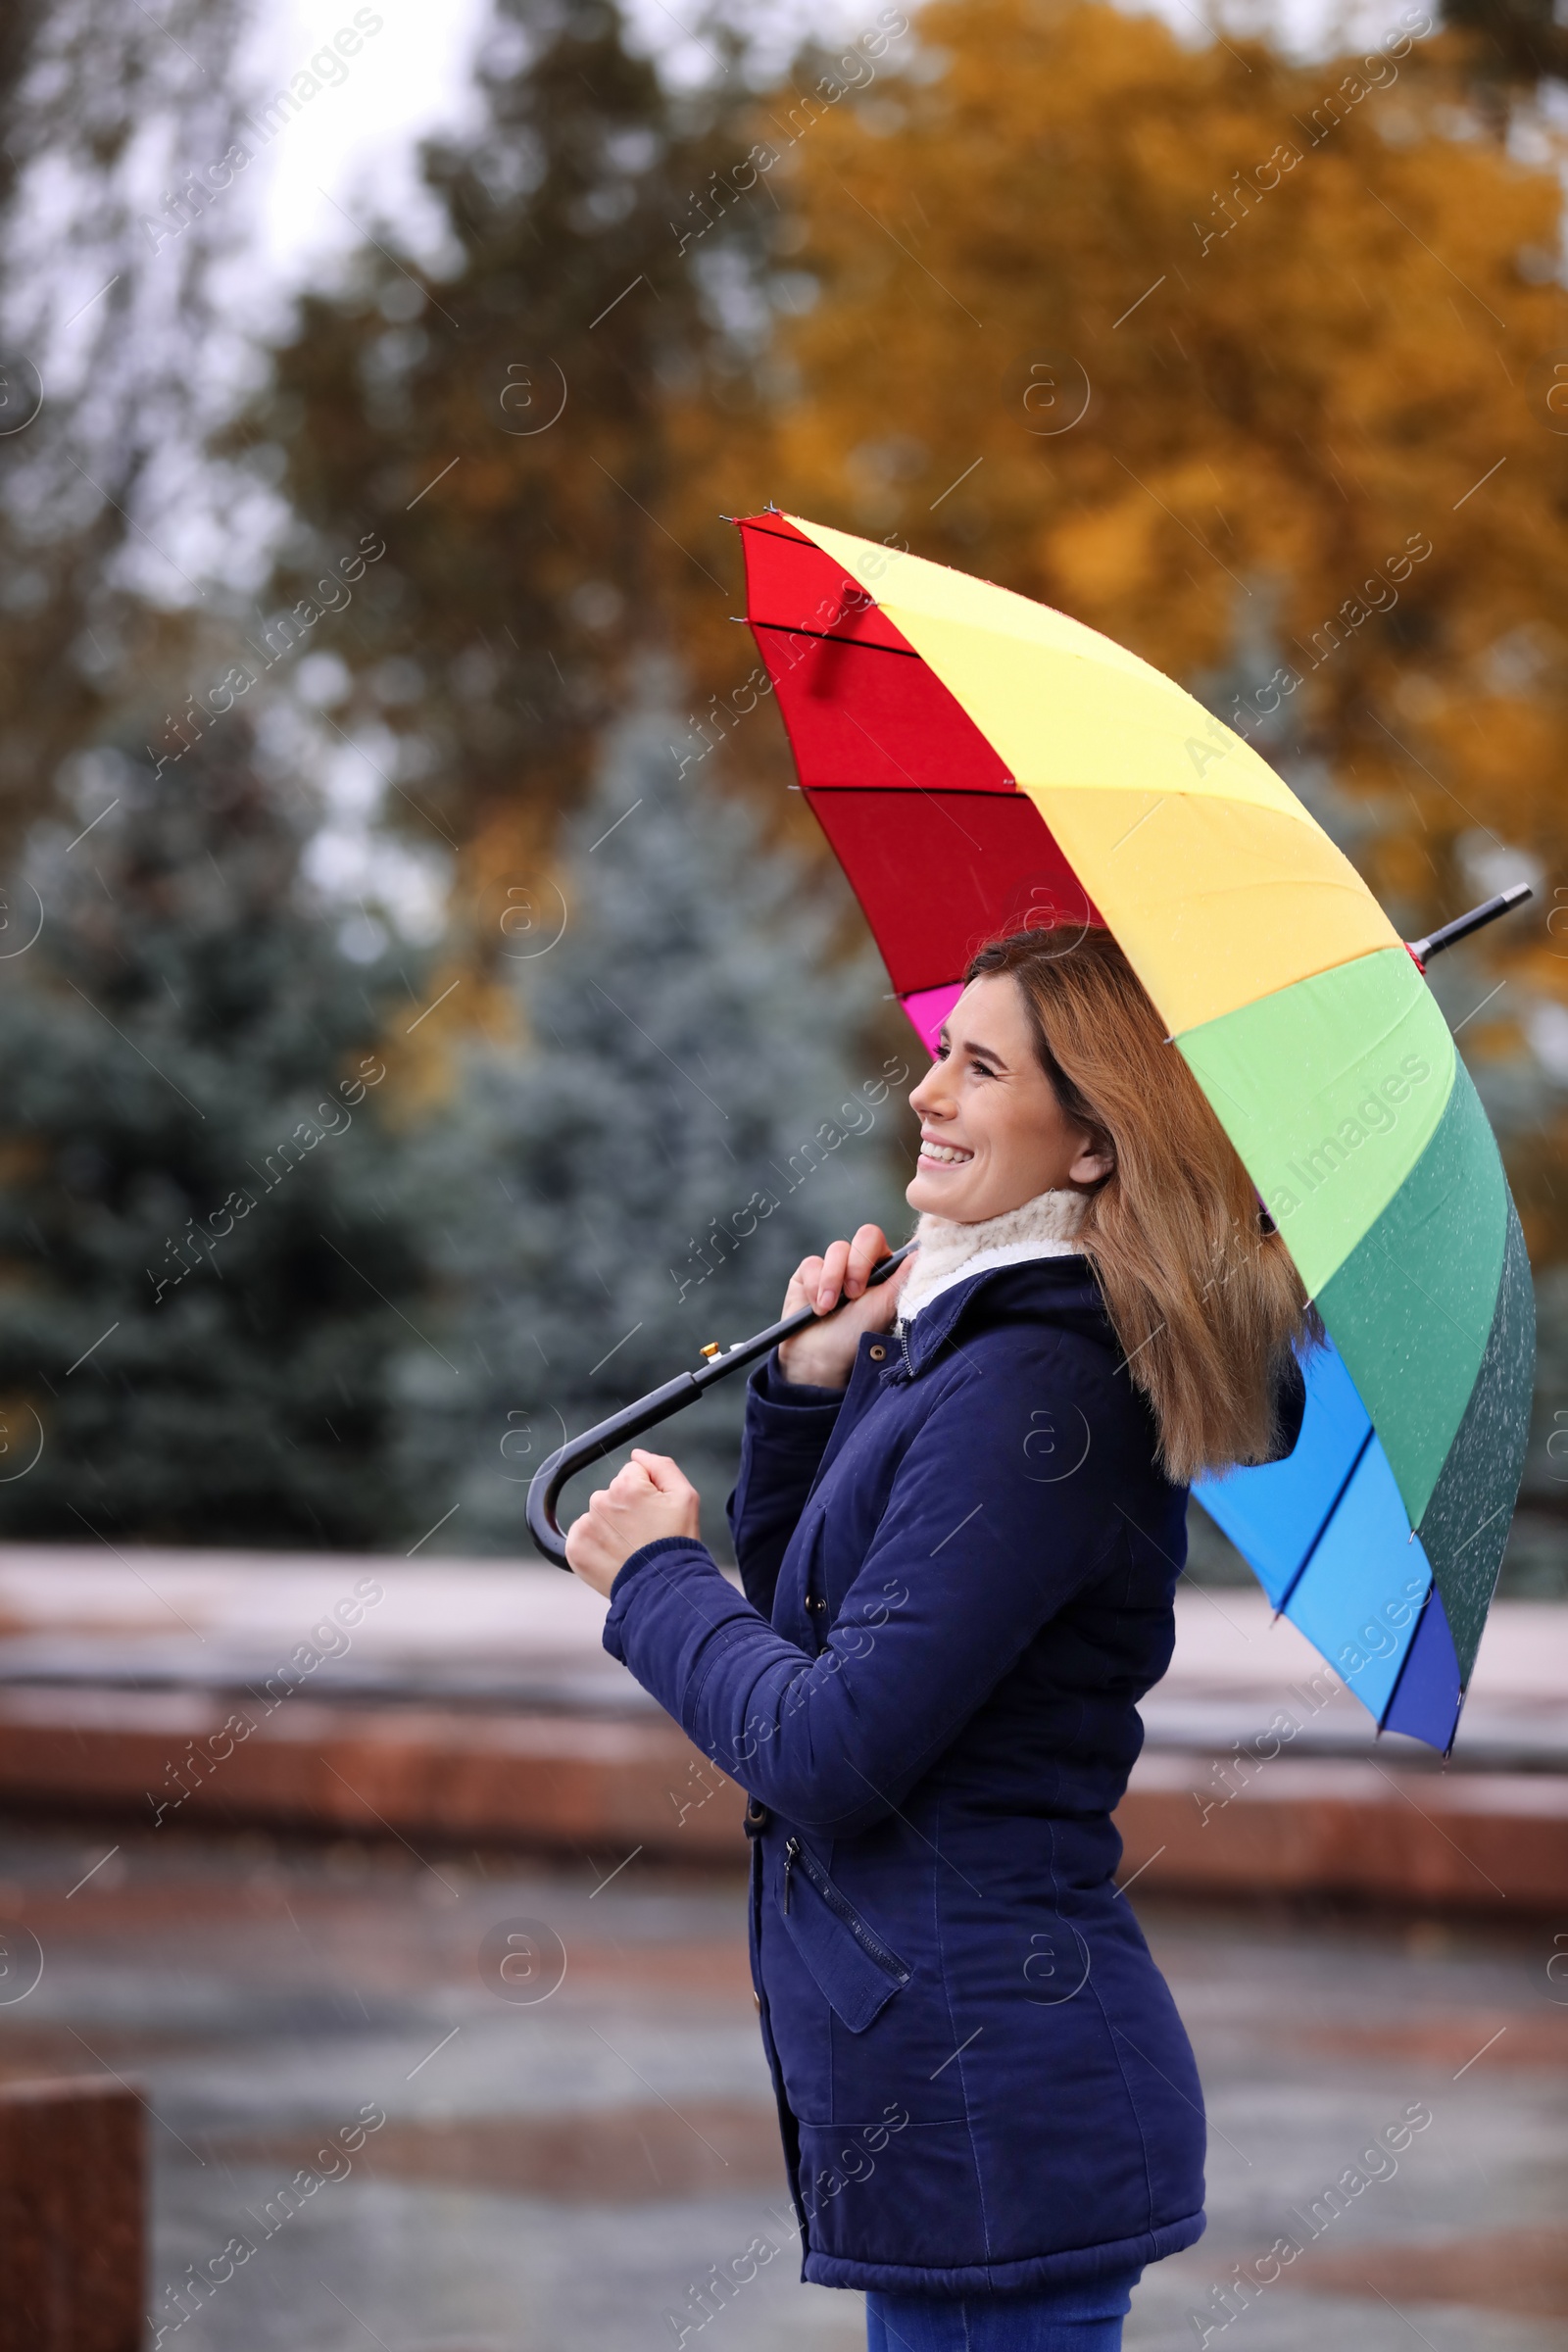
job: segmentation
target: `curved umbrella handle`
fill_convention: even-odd
[[[568,1480],[626,1442],[695,1402],[705,1390],[769,1352],[777,1344],[821,1318],[808,1306],[721,1351],[717,1350],[698,1370],[684,1372],[558,1448],[541,1466],[530,1483],[526,1500],[526,1523],[537,1550],[559,1567],[567,1568],[564,1538],[555,1513],[559,1497]],[[904,1262],[915,1246],[911,1241],[880,1262],[869,1277],[868,1289],[882,1283]]]

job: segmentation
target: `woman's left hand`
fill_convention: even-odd
[[[593,1494],[586,1511],[573,1522],[564,1541],[569,1567],[593,1590],[607,1597],[618,1572],[630,1555],[647,1544],[665,1537],[699,1537],[699,1494],[672,1459],[637,1447],[608,1488]]]

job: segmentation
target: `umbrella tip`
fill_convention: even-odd
[[[1535,895],[1533,885],[1519,882],[1429,935],[1404,944],[1423,974],[1433,956],[1457,943],[1523,904]]]

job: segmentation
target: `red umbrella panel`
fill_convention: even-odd
[[[1040,813],[957,701],[855,580],[779,514],[744,522],[749,618],[778,700],[804,792],[864,910],[900,999],[929,1050],[961,986],[961,972],[980,944],[1008,931],[1102,921]]]

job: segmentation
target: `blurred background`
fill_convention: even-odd
[[[732,1801],[598,1651],[596,1603],[522,1556],[526,1478],[561,1439],[768,1318],[800,1254],[868,1215],[905,1230],[916,1045],[793,774],[744,629],[735,515],[769,502],[994,579],[1081,616],[1178,677],[1278,766],[1413,938],[1517,879],[1535,901],[1432,976],[1502,1144],[1535,1267],[1542,1346],[1535,1433],[1493,1631],[1452,1770],[1379,1747],[1196,1507],[1181,1647],[1121,1826],[1216,2098],[1214,2230],[1140,2291],[1129,2343],[1307,2344],[1334,2319],[1365,2345],[1568,2345],[1568,37],[1549,0],[1124,7],[1084,0],[779,1],[674,13],[660,0],[14,0],[0,30],[0,2078],[123,2082],[152,2159],[151,2255],[115,2257],[148,2345],[487,2347],[853,2344],[858,2301],[801,2288],[748,1994]],[[1225,2279],[1411,2098],[1442,2124],[1276,2294],[1225,2301]],[[672,1434],[720,1554],[741,1398],[718,1392]],[[313,2137],[381,2103],[340,2187]],[[79,2320],[61,2346],[130,2345],[129,2321]],[[318,2166],[277,2242],[272,2187]]]

